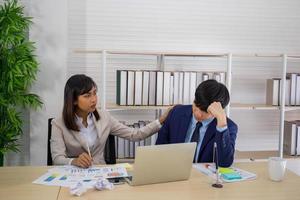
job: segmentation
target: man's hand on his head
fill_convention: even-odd
[[[211,103],[207,110],[207,112],[213,115],[217,120],[217,126],[219,127],[223,127],[227,125],[226,115],[225,111],[222,107],[221,103],[219,102],[214,102],[212,103]]]

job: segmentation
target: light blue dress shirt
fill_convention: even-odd
[[[210,118],[203,121],[202,120],[202,125],[200,129],[199,130],[199,141],[196,148],[196,160],[198,160],[199,153],[201,145],[207,129],[209,125],[214,119],[215,118]],[[185,140],[186,143],[191,141],[191,138],[195,128],[198,121],[195,119],[194,115],[192,115],[189,126]],[[217,127],[217,131],[220,132],[222,132],[227,129],[227,126],[221,128]]]

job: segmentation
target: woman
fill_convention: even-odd
[[[96,109],[97,101],[97,87],[94,81],[89,77],[81,74],[70,77],[65,86],[64,95],[64,104],[62,117],[54,119],[52,123],[51,150],[53,164],[58,165],[62,165],[71,164],[80,167],[86,168],[94,164],[105,164],[104,155],[105,142],[110,134],[134,141],[142,140],[150,136],[158,131],[168,115],[170,108],[161,116],[159,120],[156,120],[144,127],[139,129],[130,128],[120,123],[107,112],[98,110]]]

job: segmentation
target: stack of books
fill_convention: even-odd
[[[178,71],[174,72],[166,71],[144,71],[122,70],[117,70],[117,89],[116,102],[118,105],[129,106],[135,105],[152,106],[156,106],[180,104],[190,104],[194,101],[194,96],[197,86],[203,81],[210,79],[214,79],[224,84],[226,79],[225,72],[192,72],[194,71],[186,72]]]

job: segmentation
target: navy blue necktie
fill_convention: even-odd
[[[197,122],[197,123],[191,138],[191,142],[196,142],[198,146],[199,138],[199,131],[202,125],[202,124],[201,122]],[[196,151],[194,157],[194,162],[196,162]],[[196,150],[197,152],[197,148],[196,146]]]

